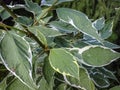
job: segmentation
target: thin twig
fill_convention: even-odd
[[[14,29],[15,30],[21,32],[25,34],[27,34],[27,32],[19,29],[5,24],[1,22],[0,21],[0,26],[4,28]]]

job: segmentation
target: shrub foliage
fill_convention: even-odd
[[[24,0],[24,4],[7,5],[1,0],[0,1],[1,6],[0,9],[1,20],[0,25],[1,26],[0,33],[0,74],[0,90],[59,90],[103,90],[111,86],[112,81],[119,83],[118,79],[113,72],[105,68],[105,66],[116,60],[120,58],[120,54],[114,50],[120,48],[119,46],[106,40],[112,35],[113,21],[111,20],[106,21],[104,17],[102,17],[94,21],[88,18],[88,16],[82,12],[74,9],[62,7],[55,7],[62,3],[73,1],[71,0],[42,0],[40,5],[30,0]],[[3,22],[1,22],[11,17],[12,19],[13,25],[7,24]],[[109,90],[119,90],[120,88],[116,86]]]

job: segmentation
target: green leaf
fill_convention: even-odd
[[[7,87],[6,90],[34,90],[36,89],[31,89],[22,83],[19,79],[17,79],[13,80]]]
[[[71,25],[67,23],[60,21],[52,21],[54,22],[50,22],[50,26],[59,30],[63,32],[69,33],[74,32],[76,32],[78,30],[76,29]]]
[[[102,18],[100,18],[96,20],[92,23],[97,30],[101,30],[105,25],[105,20],[103,16]]]
[[[38,4],[33,2],[30,0],[25,0],[26,8],[27,10],[31,12],[36,16],[40,15],[41,11],[42,12],[41,8]]]
[[[60,20],[61,20],[72,25],[77,29],[85,34],[86,34],[96,39],[101,42],[102,42],[102,40],[99,35],[97,31],[93,26],[92,23],[84,13],[76,11],[76,10],[65,8],[58,8],[57,10],[57,14]]]
[[[50,28],[48,28],[44,26],[33,26],[35,27],[30,27],[29,30],[32,31],[38,30],[42,33],[47,37],[52,37],[61,36],[62,34],[57,30]]]
[[[21,16],[16,19],[17,22],[23,24],[21,25],[30,26],[33,24],[33,20],[34,19],[23,16]]]
[[[0,54],[2,61],[8,70],[19,79],[23,83],[28,86],[32,88],[36,87],[36,86],[32,78],[32,55],[30,47],[27,41],[23,38],[10,32],[8,32],[8,34],[7,32],[1,41],[0,48]]]
[[[120,47],[120,46],[113,43],[107,41],[103,41],[103,44],[102,44],[95,40],[86,40],[88,41],[83,41],[86,43],[90,45],[99,45],[113,49],[119,49]]]
[[[109,80],[105,77],[103,76],[105,75],[99,72],[94,72],[92,76],[94,82],[96,86],[100,87],[101,88],[105,88],[110,86]]]
[[[87,67],[87,69],[89,73],[90,76],[94,82],[96,86],[100,87],[101,88],[105,88],[109,87],[111,82],[112,82],[111,79],[118,81],[116,77],[113,73],[114,72],[110,71],[103,67]],[[110,79],[110,80],[109,81],[109,79]]]
[[[50,83],[53,77],[55,72],[51,66],[49,62],[48,57],[46,57],[44,61],[43,72],[45,78],[48,83]]]
[[[102,38],[105,39],[109,38],[112,34],[113,25],[113,21],[108,21],[105,25],[103,29],[101,30],[99,31],[101,32],[99,32]]]
[[[4,20],[10,17],[11,15],[4,9],[3,8],[0,12],[0,16],[2,19],[3,20]]]
[[[82,48],[86,46],[88,46],[88,44],[83,41],[79,39],[80,40],[74,41],[73,46],[75,47]]]
[[[103,78],[112,79],[118,81],[116,77],[112,71],[105,69],[107,68],[101,67],[91,67],[91,68],[90,72],[93,72],[91,73],[90,73],[91,75],[89,76],[95,76],[95,73],[94,72],[97,72],[102,74],[103,76]]]
[[[112,49],[116,49],[120,48],[120,46],[115,44],[108,41],[104,41],[103,43],[105,47],[111,48]]]
[[[47,41],[45,36],[44,33],[42,33],[43,28],[41,31],[41,28],[31,27],[29,28],[28,28],[33,34],[34,32],[34,35],[40,40],[38,41],[42,41],[40,42],[45,45],[46,47],[47,45]],[[39,31],[39,29],[40,29],[40,30]]]
[[[57,47],[71,47],[71,45],[67,40],[63,38],[59,38],[59,36],[57,39],[57,36],[54,40],[54,42],[55,42]]]
[[[64,75],[73,76],[71,77],[79,78],[79,67],[73,55],[65,50],[65,49],[60,48],[58,49],[51,49],[50,52],[49,58],[50,64],[54,70],[55,70],[60,73]]]
[[[42,34],[44,33],[42,33],[38,30],[36,30],[36,34],[35,34],[42,43],[46,46],[47,46],[47,42],[46,37]]]
[[[54,5],[57,5],[64,2],[74,1],[72,0],[41,0],[41,5],[52,6],[55,2],[56,1],[58,2]]]
[[[67,86],[67,85],[63,83],[59,85],[56,90],[66,90]]]
[[[54,86],[53,81],[53,80],[48,84],[46,80],[45,81],[44,77],[42,77],[39,84],[40,86],[38,90],[53,90],[53,84]]]
[[[94,46],[87,46],[83,48],[80,50],[79,50],[81,54],[83,59],[83,63],[90,66],[96,66],[97,67],[102,66],[108,64],[113,61],[120,57],[120,53],[116,52],[111,49],[105,47],[93,45]]]
[[[112,90],[120,90],[120,86],[116,86],[112,88],[109,89]]]
[[[84,35],[83,39],[84,37],[83,42],[90,45],[99,45],[107,47],[112,49],[116,49],[120,48],[120,46],[105,40],[103,42],[103,44],[102,44],[96,40],[86,35]]]
[[[38,23],[46,24],[44,21],[45,18],[48,14],[49,7],[47,8],[42,9],[42,12],[35,18],[40,22]],[[50,15],[50,17],[51,17],[51,16]],[[40,20],[41,19],[43,20]]]
[[[80,67],[79,74],[79,79],[78,79],[71,77],[64,77],[66,82],[70,85],[77,88],[84,90],[95,90],[95,87],[87,72],[85,69],[81,68]],[[87,85],[86,86],[86,84],[87,84]]]

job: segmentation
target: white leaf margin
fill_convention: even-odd
[[[5,65],[5,66],[14,76],[17,77],[22,83],[29,87],[29,88],[34,89],[28,85],[28,84],[23,81],[13,70],[10,69],[4,60],[0,52],[0,57],[4,65]],[[20,37],[19,35],[16,35],[18,37],[19,37],[26,42],[26,44],[28,44],[28,47],[29,49],[28,49],[28,52],[29,52],[30,58],[26,56],[27,59],[27,58],[32,68],[32,52],[31,52],[31,49],[29,43],[24,38],[24,37]],[[32,70],[29,70],[29,75],[32,81],[34,79],[32,78]],[[0,42],[1,42],[5,35],[5,33],[4,33],[3,37],[2,37]],[[34,84],[36,84],[33,82]],[[14,34],[15,35],[15,34]],[[1,52],[1,51],[0,51]]]
[[[118,53],[118,52],[115,51],[107,47],[106,47],[99,45],[91,45],[81,48],[65,48],[68,49],[70,51],[74,50],[78,50],[78,55],[79,53],[81,57],[81,61],[80,59],[81,63],[85,64],[89,66],[95,67],[99,67],[103,66],[108,65],[117,59],[120,58],[120,56],[119,56],[112,60],[108,63],[100,66],[95,66],[88,64],[85,62],[84,61],[82,58],[82,53],[85,51],[89,50],[90,48],[94,48],[98,47],[102,48],[106,50],[109,50],[114,53]],[[75,55],[74,57],[76,57],[78,59]],[[120,54],[120,53],[119,53],[119,54]]]
[[[97,39],[101,44],[103,42],[102,37],[101,39],[99,32],[98,34],[97,30],[88,17],[89,16],[87,16],[83,13],[80,14],[83,14],[88,21],[92,23],[91,24],[92,28],[94,28],[95,32],[99,37],[99,39],[89,34],[88,34],[82,30],[77,27],[74,23],[74,21],[68,16],[67,15],[68,22],[63,19],[60,17],[59,18],[59,14],[58,16],[60,21],[64,21],[63,22],[71,24],[71,25],[83,33],[95,39]],[[75,12],[80,13],[79,11],[73,10],[75,9],[71,9]]]

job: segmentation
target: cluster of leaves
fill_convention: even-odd
[[[12,16],[15,25],[11,26],[7,25],[0,21],[0,26],[2,27],[0,31],[0,65],[1,63],[0,72],[5,74],[0,77],[0,89],[3,90],[51,90],[99,90],[108,88],[111,84],[111,80],[119,84],[119,82],[114,73],[108,70],[104,67],[119,58],[120,58],[120,53],[113,50],[120,48],[119,46],[105,40],[110,37],[112,33],[113,21],[105,21],[104,16],[92,22],[85,14],[79,11],[73,9],[67,8],[55,8],[55,6],[61,3],[66,2],[73,1],[71,0],[41,0],[41,4],[40,6],[36,3],[35,3],[30,0],[24,0],[26,4],[19,5],[15,5],[11,6],[11,5],[6,6],[1,0],[0,3],[1,5],[0,10],[0,14],[3,21],[8,18]],[[15,11],[19,9],[23,9],[27,12],[31,13],[33,16],[25,16],[21,14],[17,14]],[[117,86],[110,89],[111,90],[119,90],[120,86]],[[53,15],[56,14],[56,17]],[[11,12],[14,11],[15,13]]]
[[[118,9],[120,5],[120,0],[108,0],[110,1],[106,0],[91,0],[93,1],[89,0],[75,0],[72,2],[65,3],[60,5],[60,7],[66,7],[76,9],[76,10],[84,12],[88,17],[93,19],[94,20],[98,19],[99,18],[104,16],[106,20],[112,20],[113,18],[114,22],[113,24],[114,24],[112,35],[106,40],[112,41],[110,42],[114,42],[118,44],[119,44],[119,37],[120,39],[119,34],[120,33],[119,30],[120,32],[119,27],[120,22],[119,24],[120,14],[120,9]]]

